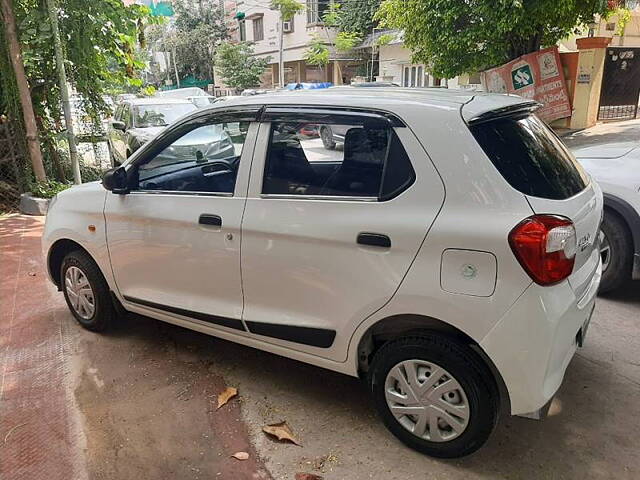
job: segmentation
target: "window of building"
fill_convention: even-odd
[[[255,17],[252,21],[253,25],[253,41],[260,41],[264,39],[263,17],[261,16],[256,18]]]
[[[339,197],[357,197],[383,201],[394,197],[414,182],[415,174],[410,161],[395,131],[391,127],[367,125],[356,120],[351,125],[329,124],[302,124],[298,122],[273,122],[262,188],[263,194],[274,194]]]
[[[239,29],[240,41],[246,41],[246,24],[244,20],[243,20],[239,22]]]
[[[314,24],[323,23],[323,18],[325,14],[329,7],[330,0],[306,0],[307,22],[309,24]]]
[[[249,123],[245,122],[232,122],[211,124],[197,127],[171,143],[158,154],[137,165],[138,186],[139,190],[217,193],[233,194],[237,171]]]
[[[609,31],[615,31],[616,29],[616,23],[614,22],[610,22],[606,24],[606,30]]]

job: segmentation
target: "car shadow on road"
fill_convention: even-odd
[[[562,387],[552,405],[549,417],[542,422],[505,415],[486,446],[469,457],[453,460],[432,459],[409,450],[392,437],[377,418],[364,384],[357,379],[137,315],[129,315],[107,336],[124,337],[148,344],[161,344],[180,361],[203,363],[240,389],[245,407],[256,410],[265,422],[285,419],[297,429],[303,428],[306,451],[311,458],[325,448],[323,444],[339,439],[350,444],[350,449],[397,471],[393,476],[377,478],[411,478],[415,469],[434,468],[451,474],[455,478],[634,478],[640,475],[634,444],[629,432],[640,431],[640,386],[629,378],[603,371],[594,376],[594,371],[602,368],[589,357],[599,355],[597,344],[586,348],[570,364]],[[638,302],[633,284],[627,293],[620,293],[622,301]]]

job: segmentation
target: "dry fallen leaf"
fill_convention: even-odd
[[[227,387],[219,396],[218,394],[217,405],[217,409],[221,408],[224,405],[231,399],[237,395],[237,389],[233,387]]]
[[[238,460],[242,460],[240,461],[246,460],[249,458],[249,454],[246,452],[242,451],[241,452],[237,452],[231,456],[237,459]]]
[[[323,478],[324,477],[315,474],[307,473],[296,473],[295,476],[295,480],[322,480]]]
[[[294,436],[290,428],[285,421],[279,423],[275,424],[268,425],[263,427],[263,431],[267,434],[275,437],[279,440],[286,440],[291,442],[299,446],[302,446]]]

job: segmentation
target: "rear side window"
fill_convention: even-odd
[[[504,117],[470,126],[471,132],[493,164],[512,187],[527,195],[556,200],[572,197],[584,189],[588,183],[587,176],[568,150],[555,134],[535,115],[525,115]]]
[[[333,197],[357,197],[384,201],[395,197],[408,188],[415,180],[415,172],[401,142],[393,128],[379,126],[373,127],[355,120],[352,124],[314,124],[294,122],[271,122],[271,134],[263,182],[262,194],[276,194]]]

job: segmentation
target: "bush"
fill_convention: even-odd
[[[62,183],[54,180],[46,180],[48,181],[34,183],[31,185],[30,190],[31,194],[35,197],[49,199],[53,197],[60,192],[70,187],[71,185],[66,183]]]

